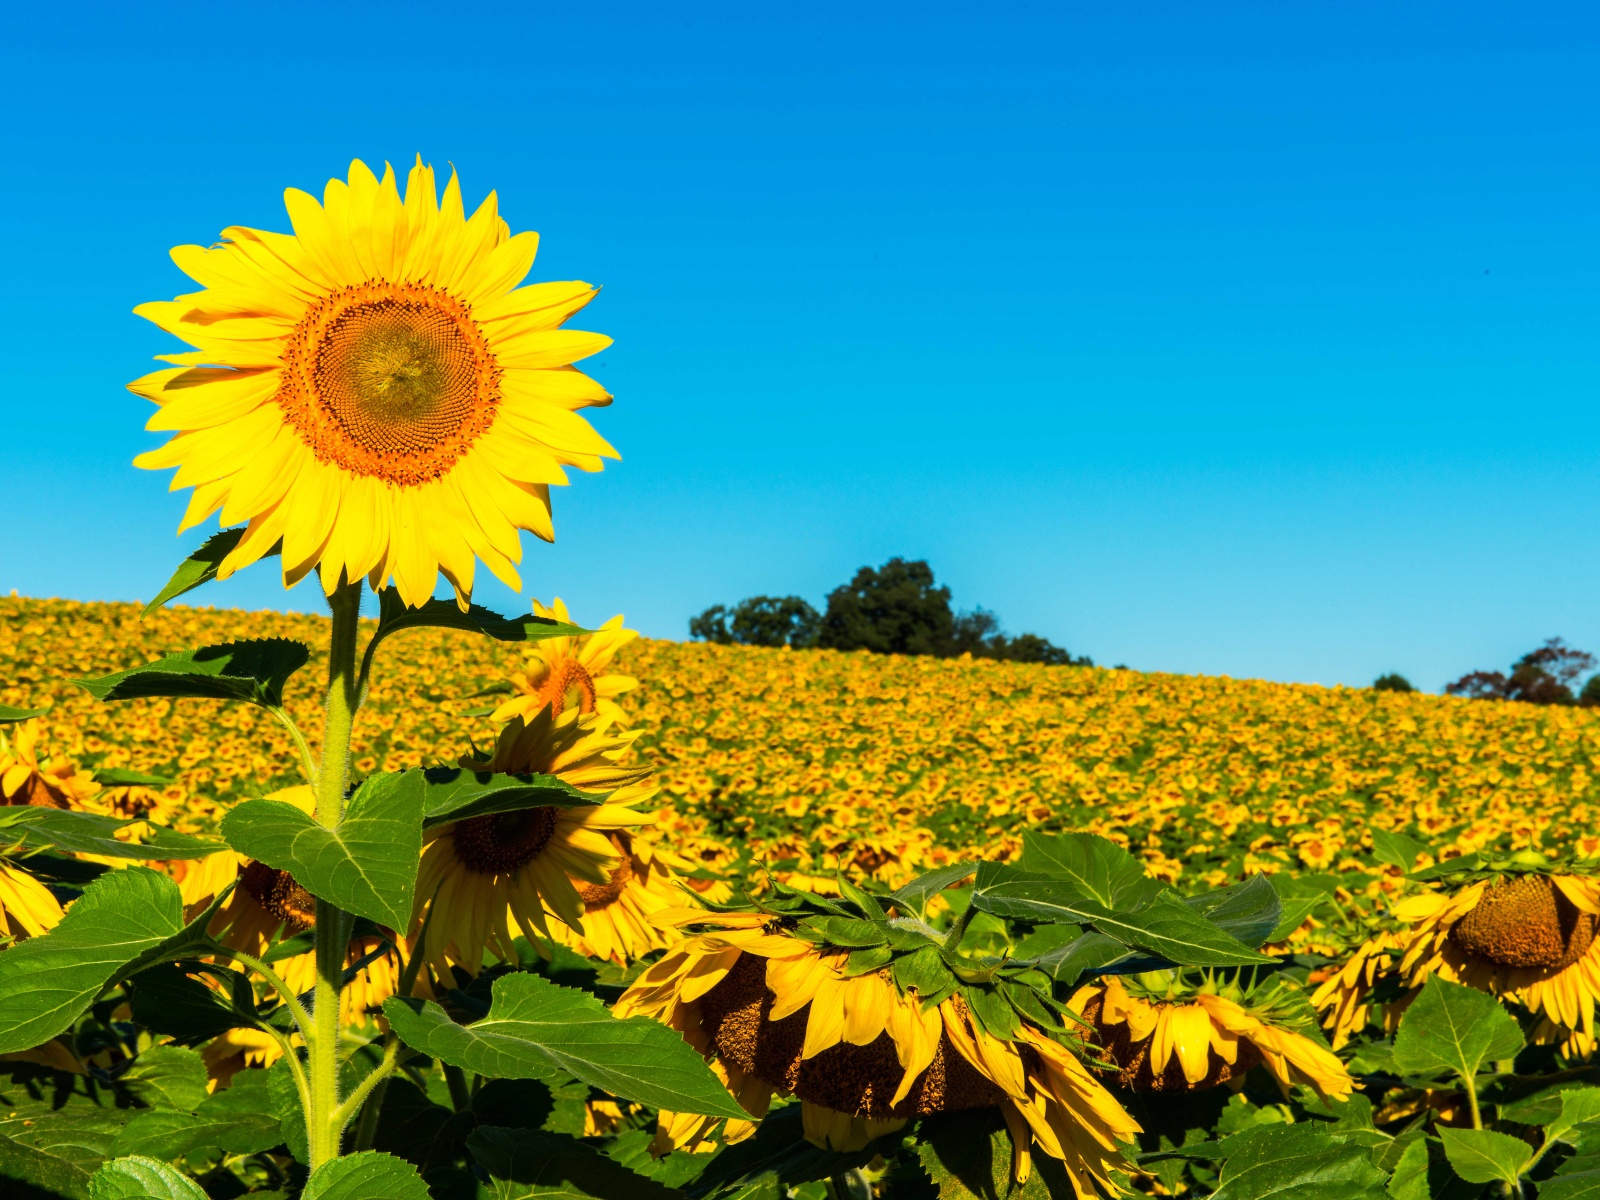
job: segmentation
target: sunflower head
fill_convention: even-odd
[[[646,1013],[670,1025],[709,1058],[752,1119],[762,1118],[773,1095],[793,1095],[801,1100],[807,1137],[834,1150],[854,1150],[925,1115],[999,1109],[1012,1131],[1017,1179],[1027,1178],[1030,1145],[1064,1162],[1084,1195],[1126,1166],[1120,1149],[1139,1129],[1079,1059],[1078,1021],[1052,998],[1049,981],[1024,963],[956,955],[913,913],[841,882],[838,900],[776,884],[760,904],[738,904],[660,914],[661,923],[692,932],[635,981],[615,1007],[619,1015]],[[708,1123],[663,1114],[661,1140],[677,1145],[706,1135]],[[748,1131],[729,1129],[729,1141]]]
[[[509,683],[515,694],[491,714],[492,721],[507,721],[517,717],[527,718],[549,706],[557,716],[573,708],[587,715],[596,715],[602,724],[626,728],[628,721],[625,711],[616,701],[616,697],[639,686],[635,677],[605,670],[620,649],[638,637],[637,632],[624,628],[622,614],[615,615],[594,633],[542,639],[525,648],[525,667],[510,676]],[[532,604],[534,616],[571,624],[566,606],[558,596],[549,608],[536,600]]]
[[[1595,934],[1596,915],[1582,910],[1545,874],[1529,874],[1502,880],[1486,888],[1472,909],[1450,928],[1449,938],[1466,954],[1502,967],[1561,970],[1579,961],[1587,952]]]
[[[38,723],[35,719],[19,724],[9,737],[0,730],[0,804],[68,809],[82,808],[102,790],[90,773],[80,770],[76,764],[64,756],[46,756],[41,754]]]
[[[478,560],[516,589],[520,529],[551,540],[548,487],[566,482],[565,467],[594,471],[614,452],[575,411],[609,403],[609,394],[570,365],[610,344],[604,336],[560,328],[596,291],[585,282],[519,285],[533,264],[538,236],[511,233],[492,193],[469,218],[454,173],[440,198],[432,169],[417,159],[402,195],[391,167],[379,178],[359,160],[318,199],[292,188],[285,195],[292,235],[232,226],[214,247],[178,246],[173,260],[204,289],[135,310],[195,349],[160,357],[172,364],[129,385],[160,407],[146,427],[175,435],[167,444],[136,459],[142,468],[178,468],[172,487],[194,487],[183,529],[220,511],[223,522],[248,525],[217,571],[223,579],[281,545],[286,586],[319,569],[326,590],[366,576],[376,589],[393,581],[408,606],[427,601],[442,571],[465,608]]]

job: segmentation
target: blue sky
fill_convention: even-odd
[[[1600,411],[1600,20],[1591,6],[1446,4],[804,5],[161,5],[30,6],[10,19],[0,79],[11,184],[0,197],[0,334],[11,372],[0,401],[5,440],[0,589],[88,599],[148,598],[199,534],[173,539],[184,500],[129,460],[160,439],[142,431],[148,405],[122,390],[167,343],[130,308],[190,289],[165,252],[237,223],[284,230],[283,187],[317,191],[351,159],[456,163],[470,204],[494,187],[512,227],[542,231],[534,278],[585,278],[606,288],[579,323],[617,338],[589,367],[618,397],[595,421],[624,459],[556,494],[557,546],[526,540],[524,598],[486,585],[479,598],[508,610],[557,593],[593,622],[620,610],[649,635],[681,637],[692,612],[757,592],[822,597],[863,563],[926,556],[962,606],[980,605],[1100,661],[1147,669],[1360,684],[1395,669],[1431,689],[1471,667],[1501,665],[1551,634],[1600,651]],[[202,596],[214,604],[311,608],[321,600],[259,568]]]

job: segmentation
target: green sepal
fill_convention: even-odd
[[[1014,1039],[1020,1028],[1017,1014],[1009,1003],[995,990],[981,987],[961,986],[958,991],[970,1010],[990,1035],[1002,1041],[1009,1042]]]
[[[874,946],[888,946],[888,933],[885,925],[874,921],[851,917],[830,916],[803,922],[823,934],[828,944],[845,948],[854,948]]]
[[[1000,993],[1018,1014],[1039,1027],[1047,1029],[1059,1024],[1059,1019],[1042,1000],[1039,993],[1029,986],[1014,980],[1002,980],[998,986]]]
[[[841,874],[837,880],[842,896],[857,906],[868,920],[880,922],[887,920],[886,914],[877,899],[852,883]]]
[[[947,992],[955,986],[955,980],[945,963],[937,946],[926,945],[910,953],[893,959],[892,972],[895,982],[902,992],[913,991],[923,998],[941,992]]]
[[[890,964],[894,957],[894,952],[887,945],[870,947],[854,951],[847,957],[845,973],[849,978],[875,971]]]

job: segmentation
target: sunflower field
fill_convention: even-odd
[[[1600,839],[1594,824],[1600,724],[1591,710],[1054,666],[660,643],[554,600],[508,616],[472,603],[478,566],[520,589],[521,533],[552,537],[548,489],[616,454],[581,414],[612,397],[574,365],[610,341],[565,325],[597,292],[583,281],[527,284],[538,235],[510,232],[492,192],[474,212],[419,159],[404,181],[356,162],[321,195],[285,193],[292,234],[233,227],[172,257],[201,290],[135,310],[188,347],[130,386],[168,442],[134,460],[191,492],[182,527],[220,523],[146,606],[0,599],[0,1190],[8,1200],[870,1200],[1081,1200],[1135,1194],[1247,1200],[1468,1200],[1475,1196],[1600,1197],[1600,1084],[1593,1010],[1600,985]],[[327,617],[205,610],[195,591],[247,568],[321,586]]]

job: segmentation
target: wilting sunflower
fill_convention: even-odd
[[[40,935],[55,926],[62,918],[63,910],[53,894],[42,884],[25,871],[0,858],[0,942]]]
[[[656,914],[683,905],[690,898],[660,849],[620,830],[610,836],[619,860],[605,885],[574,880],[583,908],[581,934],[560,923],[548,926],[551,939],[569,946],[582,955],[607,960],[623,966],[675,941],[673,933],[654,922]]]
[[[628,723],[625,712],[615,701],[615,697],[638,686],[638,679],[628,675],[602,672],[622,647],[637,638],[637,632],[623,628],[623,616],[619,613],[591,635],[542,639],[525,648],[525,669],[512,674],[509,681],[517,693],[491,713],[491,719],[500,723],[518,717],[528,718],[546,706],[553,706],[556,716],[571,708],[599,717],[601,726],[613,724],[624,729]],[[570,624],[569,613],[559,596],[549,608],[534,600],[533,614]]]
[[[1431,974],[1512,1000],[1543,1019],[1533,1035],[1537,1041],[1563,1041],[1568,1053],[1586,1057],[1595,1049],[1594,1010],[1600,991],[1600,941],[1594,937],[1600,909],[1600,878],[1532,870],[1479,879],[1451,893],[1429,892],[1409,897],[1394,906],[1394,916],[1408,927],[1398,935],[1400,958],[1397,970],[1403,987],[1419,988]]]
[[[40,759],[37,721],[31,720],[17,726],[9,738],[0,730],[0,804],[71,809],[81,808],[101,790],[90,773],[79,770],[75,763],[65,757],[53,756]]]
[[[1275,985],[1249,994],[1239,986],[1208,979],[1196,987],[1186,986],[1177,972],[1158,972],[1128,980],[1113,975],[1078,989],[1068,1005],[1095,1029],[1099,1044],[1119,1068],[1122,1085],[1138,1092],[1193,1092],[1227,1083],[1238,1088],[1251,1068],[1261,1064],[1286,1093],[1295,1084],[1309,1085],[1324,1099],[1347,1099],[1354,1086],[1347,1069],[1327,1047],[1284,1022],[1287,1017],[1304,1029],[1315,1030],[1315,1020],[1307,1004],[1285,1004],[1291,993]]]
[[[293,235],[231,226],[217,246],[177,246],[172,259],[205,290],[134,310],[196,349],[157,357],[174,365],[128,385],[161,407],[146,428],[176,434],[167,444],[136,459],[141,468],[178,467],[172,487],[195,489],[180,528],[187,529],[220,510],[223,523],[248,522],[246,533],[218,567],[221,579],[259,559],[281,542],[285,585],[319,568],[325,589],[366,576],[376,589],[392,578],[407,605],[426,602],[442,570],[465,607],[477,560],[518,590],[519,529],[552,539],[548,486],[566,482],[565,465],[593,472],[616,453],[574,410],[610,403],[605,389],[569,365],[607,347],[609,337],[559,327],[596,294],[588,283],[564,282],[517,287],[534,263],[537,233],[511,234],[492,193],[469,219],[454,172],[439,199],[433,171],[417,159],[402,199],[391,167],[380,180],[361,161],[352,162],[347,181],[330,180],[321,201],[293,188],[284,193]]]
[[[558,717],[545,707],[527,721],[517,717],[502,729],[489,758],[463,757],[460,765],[476,772],[551,775],[581,791],[608,794],[602,802],[571,807],[544,806],[471,818],[429,831],[421,860],[413,934],[420,931],[424,908],[432,909],[425,954],[442,971],[453,965],[476,975],[486,950],[502,960],[517,960],[514,940],[519,930],[531,939],[550,935],[546,912],[582,932],[585,906],[579,887],[608,888],[624,857],[613,835],[654,821],[634,808],[659,790],[646,782],[651,768],[622,762],[635,736],[611,734],[598,727],[596,718],[571,710]]]
[[[1323,1027],[1328,1031],[1333,1049],[1341,1049],[1353,1035],[1367,1029],[1374,1004],[1371,996],[1381,978],[1394,972],[1402,940],[1392,932],[1379,932],[1361,944],[1351,956],[1337,971],[1321,982],[1311,998],[1312,1005],[1323,1014]],[[1397,1024],[1399,1014],[1394,1005],[1381,1005],[1386,1029]]]
[[[1018,975],[1002,994],[994,968],[974,966],[981,983],[963,984],[942,967],[932,939],[919,964],[936,965],[923,981],[948,980],[927,996],[909,984],[888,946],[849,950],[826,942],[826,917],[794,915],[815,910],[796,906],[789,914],[765,911],[712,914],[693,909],[661,915],[664,923],[708,929],[677,944],[631,986],[615,1006],[616,1016],[647,1014],[677,1030],[706,1057],[754,1122],[764,1118],[773,1095],[798,1096],[807,1139],[838,1151],[855,1150],[919,1117],[936,1113],[998,1108],[1012,1133],[1014,1178],[1025,1182],[1031,1170],[1031,1145],[1063,1163],[1079,1197],[1097,1196],[1096,1185],[1113,1191],[1112,1173],[1128,1170],[1121,1149],[1140,1129],[1069,1047],[1073,1037],[1063,1018]],[[662,1112],[657,1150],[693,1143],[709,1133],[709,1119]],[[736,1124],[723,1137],[734,1141],[749,1132]]]
[[[237,856],[237,885],[211,922],[210,933],[220,943],[259,958],[278,942],[315,928],[316,899],[286,872]],[[365,964],[340,994],[342,1020],[347,1024],[359,1024],[381,1009],[382,1002],[397,992],[400,963],[393,949]],[[273,969],[296,996],[311,989],[316,979],[315,954],[309,951],[274,962]],[[290,803],[309,813],[315,802],[311,787],[299,786],[273,793],[267,798]],[[346,963],[352,966],[383,943],[378,937],[352,938],[347,950]],[[225,874],[224,854],[208,856],[205,873],[197,872],[195,891],[199,891],[201,878],[209,885]]]

